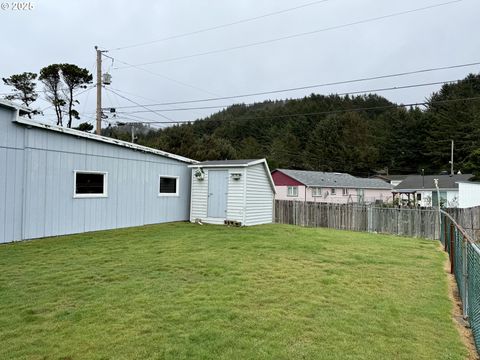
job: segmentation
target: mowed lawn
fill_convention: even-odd
[[[445,255],[433,241],[322,229],[308,229],[285,225],[272,225],[243,228],[176,223],[68,236],[0,246],[0,359],[353,359],[464,359],[467,355],[451,316],[452,304],[448,297],[447,277],[444,269]]]

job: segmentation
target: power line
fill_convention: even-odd
[[[460,78],[459,80],[455,80],[434,82],[415,84],[382,88],[373,89],[365,90],[353,91],[341,93],[333,93],[329,95],[341,96],[350,95],[371,93],[387,91],[399,90],[420,87],[449,84],[454,83],[462,80]],[[223,105],[218,105],[198,107],[169,108],[165,109],[157,109],[160,111],[177,111],[198,110],[211,109],[222,108],[226,108],[237,104],[225,104]],[[144,113],[153,111],[153,108],[148,110],[137,110],[125,112],[116,112],[119,114],[125,114]],[[258,103],[243,103],[240,105],[249,106],[254,105]]]
[[[433,68],[429,68],[411,71],[380,75],[333,82],[310,85],[305,86],[288,88],[259,92],[240,94],[229,96],[217,97],[200,99],[180,101],[146,104],[140,105],[143,107],[159,106],[184,104],[193,103],[214,101],[248,97],[254,96],[274,94],[278,93],[310,89],[338,85],[348,84],[383,79],[411,75],[415,74],[432,72],[436,71],[453,69],[480,65],[480,62],[474,62],[468,63]],[[122,106],[121,108],[133,108],[137,106]]]
[[[263,45],[271,43],[306,36],[328,31],[340,29],[390,18],[401,16],[412,13],[449,5],[455,3],[461,2],[464,0],[454,0],[433,5],[413,9],[370,18],[348,23],[323,28],[311,31],[298,33],[294,34],[251,43],[208,51],[181,56],[163,59],[137,64],[134,66],[142,66],[155,64],[175,61],[214,54],[256,46]],[[118,67],[115,69],[122,69],[131,67],[134,65]]]
[[[137,106],[144,107],[145,109],[149,109],[148,108],[126,97],[118,93],[111,89],[105,88],[106,90],[111,92],[124,99],[128,101],[137,105]],[[153,111],[153,112],[161,117],[166,119],[170,121],[172,121],[171,119],[166,116],[162,114],[157,111]]]
[[[77,96],[89,91],[97,86],[95,85],[97,84],[95,84],[88,87],[82,91],[79,92],[74,94],[74,96]],[[42,112],[54,106],[53,104],[41,110],[41,112]]]
[[[349,112],[369,111],[374,110],[385,110],[399,108],[403,108],[425,106],[447,103],[465,101],[471,101],[480,100],[480,96],[476,97],[472,97],[434,101],[427,102],[429,101],[404,104],[395,104],[382,106],[366,107],[355,108],[347,109],[333,110],[318,112],[299,113],[279,115],[265,116],[261,116],[246,118],[240,118],[240,120],[247,120],[268,119],[283,118],[304,116],[323,115],[335,114]],[[157,123],[166,124],[173,124],[190,123],[195,121],[189,120],[184,120],[180,121],[167,121],[169,122],[161,121],[160,122],[154,121],[142,122],[145,123],[149,123],[153,124]]]
[[[118,62],[127,65],[127,67],[132,67],[152,75],[154,75],[167,80],[178,84],[186,87],[194,89],[198,91],[206,93],[210,95],[218,96],[218,94],[212,92],[194,85],[189,84],[182,81],[177,80],[159,73],[143,68],[142,67],[138,65],[134,65],[124,61],[117,59],[115,60]]]
[[[224,24],[214,26],[193,31],[170,36],[155,40],[148,41],[111,49],[110,51],[115,51],[132,48],[143,46],[166,41],[185,37],[198,34],[220,29],[240,24],[254,21],[265,18],[282,14],[288,12],[311,6],[330,1],[328,0],[321,0],[319,1],[315,1],[294,7],[281,10],[249,18],[247,18]]]

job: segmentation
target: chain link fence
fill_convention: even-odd
[[[441,226],[440,239],[450,259],[451,272],[454,276],[457,284],[462,302],[464,318],[469,322],[474,338],[475,343],[477,350],[480,349],[480,248],[460,226],[456,222],[448,213],[441,211]]]

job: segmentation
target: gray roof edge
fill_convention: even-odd
[[[190,167],[197,167],[199,166],[207,168],[210,167],[245,167],[252,166],[266,161],[265,157],[260,159],[249,159],[227,160],[209,160],[201,162],[196,163],[195,165],[191,165]]]
[[[236,163],[238,164],[232,163],[228,163],[229,160],[225,160],[211,161],[214,162],[218,162],[215,164],[207,165],[209,164],[203,165],[208,162],[199,162],[195,164],[188,165],[189,168],[196,168],[200,167],[211,168],[232,168],[239,167],[244,168],[260,164],[263,164],[268,179],[272,190],[275,195],[276,191],[275,185],[265,157],[260,159],[244,159],[245,163]],[[234,159],[229,161],[235,161]],[[236,161],[242,161],[241,159]],[[225,164],[221,164],[222,161]]]
[[[26,113],[30,113],[33,111],[27,107],[23,105],[17,104],[11,101],[4,99],[0,99],[0,106],[20,111],[20,110]]]
[[[197,161],[178,155],[173,154],[160,150],[128,142],[107,137],[77,130],[58,126],[45,124],[30,120],[31,119],[19,118],[17,116],[16,122],[23,125],[35,127],[57,132],[101,142],[124,147],[139,151],[146,152],[172,159],[187,163],[195,164]]]
[[[359,178],[347,173],[333,172],[326,172],[314,171],[302,170],[280,169],[280,168],[273,171],[279,171],[308,187],[321,187],[326,188],[330,187],[341,188],[348,188],[375,189],[392,190],[393,186],[390,184],[381,180],[366,178]],[[323,184],[313,183],[309,181],[306,181],[300,177],[294,172],[302,172],[309,175],[317,175],[324,174],[327,176],[334,176],[343,177],[353,182],[358,182],[358,183],[339,185],[341,184]],[[362,181],[372,182],[373,181],[378,182],[379,186],[365,185],[361,184]]]
[[[429,191],[436,191],[436,188],[402,188],[404,189],[397,188],[399,189],[396,188],[392,189],[392,192],[406,192],[406,191],[410,192]],[[440,191],[458,191],[458,188],[439,188]]]

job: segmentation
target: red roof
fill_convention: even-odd
[[[276,186],[295,186],[304,185],[304,184],[294,179],[280,171],[276,170],[275,169],[272,173],[272,177],[274,182]]]

